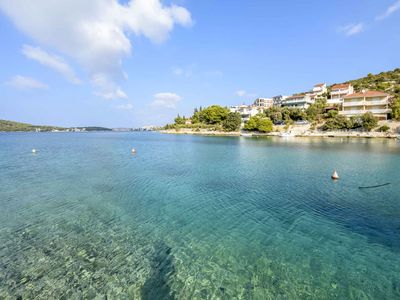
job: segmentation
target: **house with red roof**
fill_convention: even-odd
[[[321,84],[316,84],[313,88],[312,93],[316,95],[321,95],[327,92],[327,87],[326,83],[319,83]]]
[[[342,108],[343,98],[346,96],[354,93],[354,89],[352,85],[347,83],[343,84],[336,84],[331,87],[331,95],[330,99],[327,100],[327,104],[333,105],[337,105],[341,108]]]
[[[389,105],[389,94],[379,91],[368,91],[364,90],[358,93],[354,93],[344,96],[343,99],[342,108],[339,112],[339,114],[349,117],[362,114],[369,112],[373,113],[375,117],[379,118],[381,120],[387,120],[388,116],[391,112]]]

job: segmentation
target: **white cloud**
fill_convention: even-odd
[[[134,107],[133,104],[129,103],[127,104],[123,104],[115,106],[116,109],[123,110],[133,110]]]
[[[93,93],[98,96],[108,100],[117,99],[123,99],[128,98],[128,97],[124,91],[119,87],[115,84],[113,80],[109,78],[107,74],[95,74],[92,78],[91,82],[97,91],[97,92]]]
[[[8,81],[7,80],[6,85],[8,85],[18,89],[48,89],[47,85],[37,80],[30,77],[20,76],[22,75],[16,75]]]
[[[58,56],[49,54],[43,50],[39,47],[33,47],[28,45],[24,45],[22,49],[22,53],[27,57],[36,61],[60,73],[71,82],[75,84],[79,84],[80,80],[76,76],[74,72],[70,66],[64,61],[64,59]]]
[[[355,24],[349,24],[345,26],[340,27],[338,30],[339,32],[344,34],[347,36],[352,36],[361,33],[364,29],[364,23],[359,23]]]
[[[167,92],[165,93],[158,93],[154,95],[154,100],[151,105],[156,107],[171,108],[175,108],[178,102],[182,101],[182,97],[174,93]]]
[[[131,0],[122,5],[118,0],[70,0],[66,1],[40,0],[31,1],[27,0],[0,0],[0,9],[8,15],[19,29],[35,41],[42,47],[49,47],[77,61],[89,74],[94,84],[98,94],[119,95],[116,82],[124,78],[122,67],[122,60],[131,54],[132,47],[129,37],[130,33],[145,37],[156,43],[166,40],[176,24],[189,27],[192,23],[190,12],[184,8],[176,5],[163,5],[160,0]],[[102,83],[106,80],[106,84],[99,86],[98,77],[103,77]]]
[[[253,93],[248,93],[244,90],[239,90],[235,92],[236,96],[241,97],[243,97],[252,98],[257,96],[257,94]]]
[[[382,20],[387,18],[400,9],[400,1],[396,1],[395,3],[388,7],[385,13],[377,17],[376,20]]]

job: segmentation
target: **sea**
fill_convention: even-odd
[[[383,139],[244,137],[215,137],[180,135],[165,135],[153,132],[124,132],[61,133],[0,133],[0,299],[400,299],[400,141]],[[341,178],[335,181],[330,178],[335,169]]]

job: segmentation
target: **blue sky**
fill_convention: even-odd
[[[26,0],[0,0],[0,118],[38,124],[50,124],[64,126],[86,126],[133,127],[171,122],[176,114],[189,115],[195,107],[215,104],[232,105],[250,102],[256,98],[306,91],[319,82],[334,83],[400,67],[400,1],[393,0],[317,1],[281,1],[191,0],[179,1],[139,0],[118,2],[114,0],[59,1],[55,7],[51,0],[38,0],[33,4]]]

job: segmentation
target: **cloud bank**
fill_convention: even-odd
[[[145,37],[156,43],[160,43],[166,40],[176,24],[189,27],[192,23],[190,12],[183,7],[172,4],[168,6],[162,4],[160,0],[130,0],[124,5],[115,0],[71,0],[65,1],[43,0],[0,0],[0,10],[10,17],[18,29],[34,40],[42,47],[49,47],[77,61],[88,73],[97,95],[107,98],[123,98],[127,96],[116,83],[125,77],[122,68],[123,59],[131,54],[132,48],[129,33]],[[25,46],[23,52],[26,56],[56,70],[73,82],[77,80],[72,70],[62,58],[51,55],[40,48]]]
[[[33,78],[20,75],[15,76],[5,83],[6,85],[11,86],[18,89],[48,89],[47,85]]]
[[[80,80],[76,76],[74,72],[70,66],[64,61],[64,59],[58,56],[52,55],[46,52],[39,47],[33,47],[28,45],[24,45],[21,52],[28,58],[36,61],[43,65],[48,67],[63,75],[69,81],[74,84],[79,84]]]

